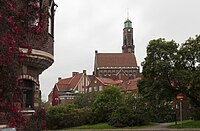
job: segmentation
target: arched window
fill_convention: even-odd
[[[21,85],[20,85],[22,88],[23,93],[22,102],[22,108],[33,108],[34,102],[34,91],[35,85],[34,81],[23,79]]]

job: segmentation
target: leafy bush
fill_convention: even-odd
[[[172,106],[168,103],[164,103],[156,105],[155,105],[148,103],[150,105],[148,105],[150,120],[154,122],[169,122],[174,121],[173,110],[171,108]]]
[[[118,127],[135,126],[148,124],[149,120],[148,115],[148,111],[147,111],[144,103],[141,98],[135,98],[137,97],[131,94],[125,94],[124,101],[123,105],[119,106],[115,111],[113,111],[111,116],[109,120],[109,124],[113,126]]]
[[[46,123],[45,114],[45,110],[40,108],[38,109],[37,109],[35,113],[29,118],[29,117],[26,119],[25,124],[24,126],[21,126],[20,131],[41,131],[45,129],[46,129]]]
[[[75,104],[78,108],[91,107],[96,99],[96,98],[99,93],[100,92],[90,92],[88,93],[82,94],[78,94],[77,98],[76,96],[75,99]]]
[[[131,110],[130,110],[125,106],[121,106],[117,108],[118,109],[113,112],[112,113],[112,114],[109,120],[109,125],[110,125],[117,127],[125,127],[129,125],[129,120],[132,114],[131,115]]]
[[[92,110],[94,114],[93,118],[97,120],[94,121],[99,122],[108,122],[108,120],[113,111],[117,109],[117,107],[121,105],[122,101],[122,96],[120,91],[119,88],[113,87],[108,87],[98,95],[92,107]]]
[[[50,129],[56,129],[70,127],[78,126],[90,123],[91,111],[89,108],[82,108],[78,109],[73,105],[66,105],[62,106],[59,106],[51,107],[48,109],[46,114],[47,126]]]
[[[195,120],[200,120],[200,108],[196,108],[198,107],[194,108],[192,116],[194,119]]]

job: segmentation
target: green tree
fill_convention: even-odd
[[[177,93],[181,92],[193,102],[195,106],[200,107],[200,96],[199,98],[200,90],[200,83],[199,85],[200,77],[200,64],[199,66],[200,58],[200,37],[199,35],[194,38],[190,38],[184,43],[179,46],[175,41],[167,41],[164,39],[151,40],[147,48],[147,56],[144,63],[141,81],[138,82],[139,92],[146,98],[153,101],[158,105],[163,102],[172,101],[176,97]]]
[[[75,105],[79,108],[87,107],[91,107],[96,99],[96,98],[99,93],[100,92],[89,92],[91,93],[79,94],[78,95],[75,99]]]
[[[121,105],[122,101],[122,96],[120,91],[119,88],[115,87],[108,87],[98,95],[96,99],[92,108],[95,116],[98,122],[107,122],[112,112],[117,109],[117,107]]]
[[[147,106],[146,107],[146,103],[143,98],[139,97],[134,94],[123,94],[123,101],[122,105],[118,106],[118,108],[112,112],[112,114],[109,120],[109,124],[116,127],[121,127],[132,126],[143,125],[148,124],[149,120],[149,110]]]

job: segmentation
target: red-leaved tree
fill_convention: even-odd
[[[40,7],[40,0],[1,0],[0,3],[1,7],[0,8],[0,119],[6,119],[10,127],[15,127],[20,128],[24,123],[24,118],[17,103],[20,103],[22,100],[22,92],[20,87],[19,89],[20,81],[18,80],[18,76],[20,72],[21,66],[27,59],[26,55],[30,55],[32,48],[36,48],[40,47],[44,43],[46,38],[45,35],[46,33],[44,28],[46,24],[47,16],[47,7]],[[28,53],[24,54],[20,48],[28,48]],[[39,42],[32,42],[34,41],[41,41]]]

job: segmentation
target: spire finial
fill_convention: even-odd
[[[127,8],[127,19],[129,19],[129,8]]]

